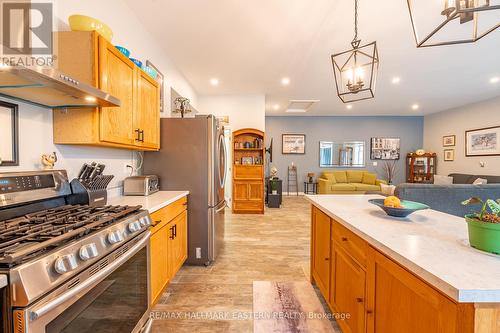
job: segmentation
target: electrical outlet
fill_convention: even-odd
[[[197,259],[201,259],[202,254],[201,252],[201,248],[196,248],[196,257]]]

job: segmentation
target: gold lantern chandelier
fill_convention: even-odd
[[[433,1],[407,0],[410,17],[417,47],[423,47],[469,43],[475,42],[493,31],[500,26],[500,0],[449,0]]]
[[[355,0],[355,10],[354,37],[351,43],[352,49],[331,55],[334,72],[337,94],[343,103],[348,103],[367,99],[374,98],[374,93],[379,62],[377,47],[375,41],[360,47],[361,41],[358,37],[358,0]]]

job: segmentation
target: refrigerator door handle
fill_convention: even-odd
[[[223,201],[217,209],[216,207],[216,213],[218,213],[225,209],[226,207],[226,201],[224,201],[224,203]]]
[[[219,138],[219,145],[222,149],[223,150],[218,153],[222,154],[224,163],[223,162],[223,166],[219,165],[219,168],[223,168],[223,176],[220,180],[220,188],[224,188],[225,182],[226,182],[227,172],[227,154],[226,145],[224,139],[224,135],[220,135]],[[220,170],[219,173],[220,175]]]

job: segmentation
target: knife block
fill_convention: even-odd
[[[70,184],[72,193],[67,199],[67,203],[74,205],[78,204],[83,205],[88,205],[97,207],[101,206],[105,206],[107,202],[107,187],[111,181],[115,177],[112,175],[99,175],[89,182],[80,181],[79,179],[73,179]]]

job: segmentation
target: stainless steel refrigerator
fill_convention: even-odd
[[[224,138],[224,129],[214,115],[199,115],[194,118],[161,118],[161,149],[157,152],[145,152],[144,158],[143,174],[154,174],[160,176],[160,190],[189,190],[188,211],[188,256],[187,263],[197,265],[207,265],[216,259],[223,244],[224,234],[224,211],[226,204],[224,196],[224,187],[226,176],[226,148]]]

